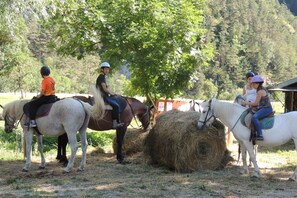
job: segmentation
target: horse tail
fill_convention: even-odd
[[[105,104],[102,96],[100,90],[95,87],[96,86],[91,86],[90,89],[90,91],[94,98],[95,103],[92,107],[91,112],[91,116],[94,118],[99,119],[97,120],[102,119],[105,113]]]

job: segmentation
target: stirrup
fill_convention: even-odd
[[[115,125],[113,125],[114,130],[115,129],[120,128],[124,126],[124,123],[118,123]]]
[[[264,139],[264,137],[262,136],[258,136],[255,138],[259,141],[263,141]]]
[[[30,120],[29,122],[25,123],[24,127],[25,126],[31,128],[37,127],[35,120]]]

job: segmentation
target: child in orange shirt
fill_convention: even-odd
[[[55,86],[56,82],[55,82],[54,78],[50,77],[50,68],[47,66],[42,66],[40,72],[43,79],[40,94],[36,97],[38,98],[31,101],[28,103],[29,107],[29,117],[30,121],[29,122],[25,124],[25,126],[32,127],[36,127],[36,123],[35,119],[36,117],[36,113],[38,109],[41,105],[46,103],[50,101],[50,100],[54,100],[56,98],[55,93]]]

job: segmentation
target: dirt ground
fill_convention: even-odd
[[[94,150],[88,152],[86,170],[81,172],[76,171],[80,160],[80,156],[76,157],[75,169],[70,173],[63,173],[63,168],[54,158],[54,156],[46,156],[47,162],[47,167],[43,170],[38,170],[40,158],[34,157],[31,169],[28,173],[20,172],[25,161],[6,161],[0,160],[0,168],[1,172],[0,185],[0,197],[108,197],[231,197],[297,197],[297,182],[291,182],[287,181],[288,177],[293,173],[294,167],[283,165],[279,167],[274,167],[264,163],[259,164],[262,169],[263,178],[258,179],[250,178],[249,175],[239,175],[239,167],[236,162],[230,163],[226,168],[216,171],[212,171],[206,170],[192,173],[182,174],[173,172],[161,167],[154,167],[146,163],[141,153],[127,158],[132,164],[121,165],[117,163],[115,157],[112,153],[101,153]]]

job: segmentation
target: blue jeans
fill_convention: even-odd
[[[272,107],[270,106],[271,107],[262,108],[257,111],[252,117],[252,121],[254,125],[257,132],[257,136],[262,136],[262,130],[261,125],[259,120],[264,118],[268,116],[268,115],[272,113]]]
[[[117,120],[119,123],[119,108],[120,108],[118,103],[117,102],[113,97],[109,96],[104,98],[105,102],[112,106],[113,110],[112,111],[112,118],[113,120]]]

